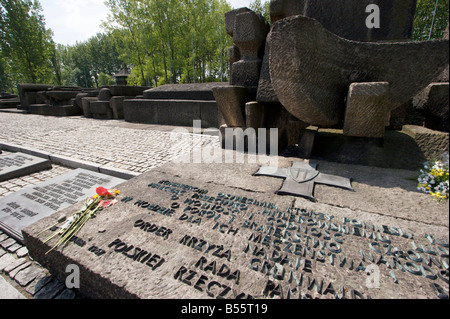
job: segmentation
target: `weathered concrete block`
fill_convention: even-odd
[[[111,92],[109,88],[105,88],[101,89],[98,96],[98,100],[101,101],[108,101],[110,100],[112,96]]]
[[[130,122],[137,123],[158,124],[158,108],[156,104],[148,103],[149,99],[134,99],[132,100],[124,100],[123,107],[124,113],[124,117],[125,121]]]
[[[132,97],[118,96],[113,96],[110,100],[110,107],[112,110],[114,119],[122,119],[124,118],[123,105],[123,101],[126,99],[132,99]]]
[[[81,99],[82,103],[82,107],[83,113],[86,118],[92,118],[92,114],[90,108],[90,103],[93,101],[98,101],[98,98],[96,97],[82,97]]]
[[[251,11],[237,14],[235,18],[235,26],[233,36],[233,40],[235,44],[239,49],[242,56],[247,58],[260,59],[263,57],[265,40],[267,35],[270,30],[270,26],[262,15]]]
[[[376,82],[372,83],[354,83],[350,85],[347,101],[347,106],[345,115],[344,130],[344,135],[358,137],[367,137],[380,138],[384,137],[385,128],[388,124],[389,114],[389,101],[388,97],[389,89],[389,83],[385,82]]]
[[[217,127],[219,119],[217,103],[213,101],[183,100],[141,99],[135,99],[131,100],[124,100],[124,115],[125,121],[130,122],[154,124],[170,125],[187,126],[191,127],[194,120],[201,120],[202,127],[206,128],[211,127]]]
[[[112,119],[113,117],[112,109],[111,109],[109,101],[91,101],[90,104],[90,111],[92,114],[94,118],[105,119]]]
[[[264,105],[254,101],[253,102],[249,102],[245,104],[245,111],[246,127],[248,128],[250,127],[255,129],[256,130],[259,128],[263,128],[265,127],[264,123],[265,119]]]
[[[220,111],[222,115],[227,126],[232,127],[245,127],[245,118],[244,116],[245,112],[244,110],[248,92],[246,88],[242,86],[219,86],[212,89]]]
[[[212,88],[216,86],[229,85],[225,82],[211,82],[209,83],[173,84],[168,84],[164,85],[144,91],[143,94],[144,99],[156,99],[173,100],[177,99],[182,100],[214,100],[214,96],[212,92]]]
[[[255,91],[258,86],[262,62],[262,60],[258,59],[254,59],[250,60],[241,60],[237,62],[233,63],[231,71],[232,71],[230,79],[230,84],[234,86],[242,86],[255,89]]]
[[[243,7],[225,13],[225,25],[227,34],[228,34],[233,37],[234,30],[235,26],[235,23],[236,15],[242,13],[246,12],[250,12],[251,10],[245,7]]]

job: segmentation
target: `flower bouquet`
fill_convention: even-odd
[[[420,175],[418,178],[418,184],[417,189],[425,193],[427,193],[440,200],[449,199],[449,160],[448,153],[446,153],[442,157],[442,159],[432,162],[428,162],[424,163],[424,168],[420,170]]]
[[[47,238],[44,242],[44,244],[56,236],[60,237],[57,242],[46,254],[55,249],[69,242],[72,238],[85,224],[89,219],[94,218],[97,212],[118,202],[115,198],[119,193],[119,191],[115,189],[108,190],[108,189],[102,187],[98,187],[95,195],[87,200],[82,209],[78,211],[67,219],[61,220],[57,223],[47,228],[37,235],[39,235],[49,229],[57,226],[60,222],[64,222],[64,224],[60,226],[60,230]]]

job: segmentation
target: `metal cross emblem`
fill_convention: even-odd
[[[255,176],[267,176],[279,178],[285,178],[284,184],[277,194],[282,195],[291,195],[304,197],[314,201],[314,197],[313,192],[315,183],[324,184],[331,186],[334,186],[354,191],[351,185],[351,180],[348,178],[332,175],[320,173],[316,168],[318,164],[312,163],[296,162],[294,161],[291,167],[287,168],[265,167],[261,167]]]

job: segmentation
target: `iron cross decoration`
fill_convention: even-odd
[[[312,163],[298,162],[294,161],[291,167],[287,168],[282,168],[266,166],[261,167],[258,172],[253,175],[258,176],[266,176],[280,178],[284,178],[285,180],[281,189],[276,193],[280,195],[289,195],[305,197],[313,201],[316,201],[313,194],[315,183],[321,184],[325,184],[330,186],[334,186],[353,191],[351,184],[351,180],[348,178],[321,173],[316,168],[318,164]]]

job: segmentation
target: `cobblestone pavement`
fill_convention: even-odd
[[[10,143],[72,158],[131,171],[141,173],[162,165],[179,155],[180,148],[185,147],[189,141],[193,147],[204,146],[220,142],[218,136],[203,135],[201,139],[189,139],[185,138],[186,133],[172,131],[176,127],[127,123],[120,120],[96,120],[83,117],[51,117],[27,114],[7,113],[0,113],[0,142]]]
[[[187,127],[181,132],[173,132],[174,127],[128,123],[118,120],[97,120],[80,117],[50,117],[12,112],[0,112],[0,144],[10,144],[47,153],[66,157],[75,160],[79,160],[137,173],[142,173],[162,165],[178,156],[183,147],[219,146],[219,140],[217,136],[201,135],[191,135]],[[30,258],[26,247],[0,230],[0,299],[18,298],[37,299],[63,299],[84,298],[75,291],[69,289],[46,270]],[[21,189],[41,182],[69,171],[74,168],[53,164],[52,169],[0,182],[0,197],[6,196]],[[4,149],[2,154],[9,154]]]

